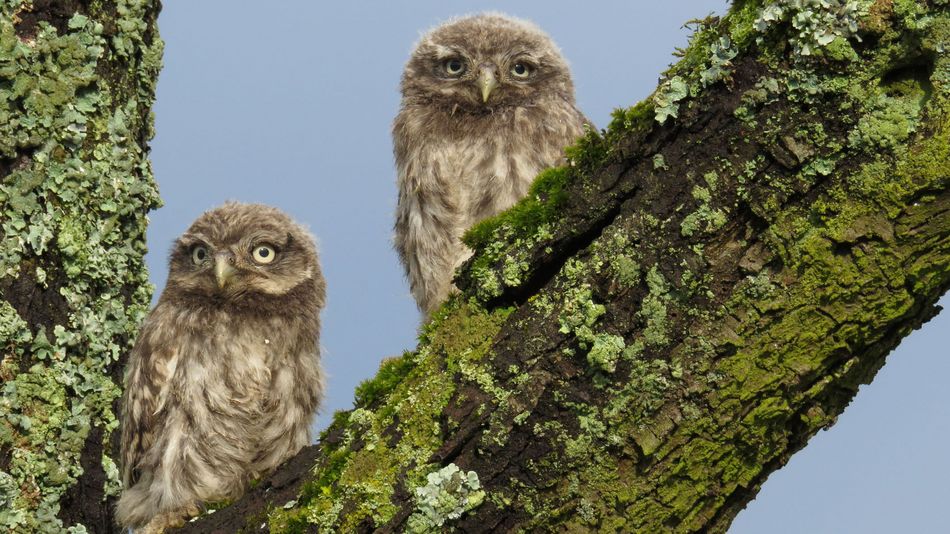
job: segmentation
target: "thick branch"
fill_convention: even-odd
[[[239,514],[226,509],[190,525],[192,532],[266,525],[272,530],[403,531],[452,526],[462,531],[554,529],[608,531],[724,531],[765,479],[819,430],[832,424],[863,382],[869,381],[901,338],[937,312],[933,305],[950,284],[950,58],[950,17],[946,5],[881,2],[857,17],[860,33],[851,33],[849,2],[805,14],[739,1],[724,21],[708,21],[651,102],[620,112],[604,136],[591,135],[570,151],[573,166],[544,173],[529,198],[505,214],[475,227],[466,239],[478,251],[457,279],[464,293],[437,313],[415,352],[384,364],[378,377],[357,390],[357,409],[340,415],[318,445],[241,500]],[[297,486],[284,482],[313,466]]]

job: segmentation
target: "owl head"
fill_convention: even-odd
[[[315,244],[311,234],[281,211],[265,205],[228,202],[201,215],[173,245],[170,255],[168,284],[166,290],[171,289],[180,296],[201,297],[209,301],[261,300],[281,298],[293,292],[311,294],[315,291],[319,301],[323,301],[323,284]]]
[[[451,20],[424,35],[414,49],[404,71],[401,84],[404,104],[440,105],[452,111],[487,112],[499,107],[514,106],[529,106],[546,97],[559,97],[573,103],[574,91],[567,63],[550,37],[532,23],[497,13],[486,13]]]

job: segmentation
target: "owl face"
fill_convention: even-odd
[[[568,68],[557,47],[547,35],[531,23],[502,15],[489,13],[462,18],[436,28],[422,38],[407,64],[402,80],[404,103],[441,105],[452,111],[484,112],[507,106],[529,106],[545,96],[574,95]]]
[[[169,286],[173,285],[188,294],[218,299],[236,299],[251,294],[259,296],[281,296],[314,277],[318,269],[314,262],[316,252],[308,233],[280,211],[263,205],[229,203],[202,214],[173,245],[170,258]]]

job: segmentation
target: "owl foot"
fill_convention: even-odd
[[[200,511],[196,504],[190,503],[181,509],[162,513],[152,518],[145,526],[140,529],[135,530],[135,534],[162,534],[167,528],[177,528],[183,526],[188,519],[199,514]]]

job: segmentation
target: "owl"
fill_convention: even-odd
[[[324,391],[319,349],[320,312],[325,303],[325,285],[312,235],[278,209],[262,205],[231,202],[202,214],[172,246],[167,284],[157,304],[145,320],[128,361],[121,412],[121,459],[124,490],[117,505],[116,522],[139,532],[159,532],[195,514],[203,503],[233,499],[242,494],[248,482],[272,470],[310,442],[309,427]]]
[[[401,107],[392,127],[397,175],[398,198],[395,221],[395,247],[409,279],[411,292],[424,316],[428,316],[453,290],[453,271],[472,254],[461,241],[461,236],[468,227],[513,205],[526,194],[532,181],[541,170],[564,163],[564,148],[582,134],[590,123],[576,107],[573,84],[568,66],[552,39],[532,23],[496,13],[486,13],[452,20],[424,34],[412,53],[401,78]]]

